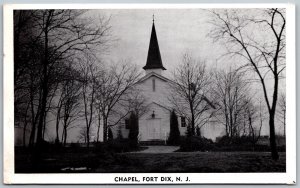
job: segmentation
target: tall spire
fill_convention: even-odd
[[[154,13],[153,16],[153,20],[151,36],[150,41],[148,52],[148,54],[146,64],[143,68],[144,70],[151,69],[159,69],[166,70],[163,66],[161,58],[161,56],[158,43],[155,27],[154,20]]]

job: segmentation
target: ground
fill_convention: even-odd
[[[120,169],[116,168],[111,170],[113,172],[123,172],[127,171],[138,172],[285,172],[285,158],[283,153],[280,153],[280,160],[276,162],[271,160],[270,153],[238,152],[187,152],[181,153],[156,154],[145,154],[141,153],[137,154],[125,154],[124,156],[128,157],[133,161],[145,161],[140,165],[131,165]],[[105,172],[104,168],[99,167],[96,171],[99,172]]]
[[[26,155],[21,153],[16,155],[16,173],[28,173],[33,172],[40,173],[79,172],[102,173],[130,172],[134,173],[138,172],[142,173],[149,172],[199,172],[197,173],[208,172],[285,172],[286,161],[284,152],[279,152],[280,158],[278,161],[272,161],[269,152],[171,152],[177,149],[177,147],[169,147],[161,148],[158,146],[152,146],[147,149],[139,152],[135,152],[123,153],[104,155],[100,153],[81,152],[76,151],[76,153],[70,151],[62,153],[49,155],[50,154],[45,155],[39,165],[35,164],[33,167],[30,161],[31,161]]]
[[[178,146],[159,146],[153,145],[155,146],[147,146],[147,149],[142,150],[134,152],[130,152],[133,153],[153,153],[157,154],[162,153],[172,153],[178,150],[179,150],[180,147]]]

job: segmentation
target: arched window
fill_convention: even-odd
[[[155,85],[155,79],[153,78],[152,82],[152,86],[153,92],[155,92],[155,88],[156,90]]]

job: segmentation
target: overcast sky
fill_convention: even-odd
[[[218,42],[214,42],[208,35],[212,29],[211,19],[212,14],[208,11],[204,9],[125,9],[121,10],[116,9],[106,10],[90,10],[86,15],[96,18],[102,15],[107,17],[111,16],[112,35],[118,39],[114,44],[106,58],[116,62],[120,60],[129,60],[133,63],[138,65],[142,68],[146,63],[147,55],[151,33],[153,13],[155,21],[156,31],[160,49],[163,64],[166,69],[165,75],[169,77],[173,70],[180,62],[181,58],[184,53],[190,53],[195,59],[205,60],[208,67],[213,68],[225,69],[231,67],[235,68],[241,66],[244,59],[240,57],[231,58],[228,56],[222,56],[228,51]],[[245,14],[258,13],[257,9],[245,9]]]
[[[112,48],[108,57],[115,61],[122,59],[130,59],[134,63],[143,66],[146,64],[147,53],[149,45],[152,23],[152,15],[154,14],[155,23],[158,40],[163,63],[169,72],[178,64],[183,53],[188,52],[197,58],[206,59],[210,65],[215,62],[217,56],[220,56],[221,47],[217,44],[212,43],[212,39],[207,36],[211,27],[208,23],[208,12],[202,9],[163,10],[155,10],[147,9],[145,10],[94,10],[89,12],[89,14],[96,15],[98,14],[111,15],[111,24],[113,32],[113,35],[119,39],[115,46]]]
[[[211,19],[212,14],[208,11],[203,9],[132,9],[112,10],[90,10],[87,14],[92,17],[99,17],[99,15],[103,15],[107,17],[111,16],[112,35],[118,39],[114,44],[106,58],[116,62],[120,60],[129,60],[133,63],[138,65],[142,68],[146,63],[147,56],[152,26],[152,19],[154,15],[156,30],[158,40],[163,64],[166,69],[165,74],[169,78],[173,70],[180,62],[181,58],[184,53],[189,53],[195,58],[201,60],[205,60],[208,67],[222,69],[236,68],[242,65],[245,59],[240,57],[231,58],[228,56],[222,56],[227,52],[224,47],[217,42],[214,42],[208,35],[212,29]],[[257,9],[245,9],[245,14],[258,13]],[[253,88],[257,94],[261,91],[261,86],[258,85]],[[281,88],[285,89],[285,83],[282,81]],[[249,77],[253,78],[254,73],[249,73]],[[273,86],[273,83],[268,84]]]
[[[223,46],[218,43],[214,43],[212,39],[208,35],[212,28],[210,21],[212,14],[206,10],[202,9],[131,9],[116,10],[90,10],[86,15],[93,17],[105,16],[107,17],[111,16],[112,35],[118,39],[114,44],[106,58],[116,62],[123,59],[130,59],[132,63],[139,65],[142,68],[146,63],[147,54],[148,50],[152,26],[153,13],[154,14],[155,26],[163,64],[166,69],[165,74],[169,78],[174,68],[179,64],[183,53],[189,53],[198,59],[205,60],[209,68],[227,69],[230,67],[236,67],[242,65],[243,58],[238,58],[232,59],[224,57],[220,58],[226,51]],[[262,100],[264,105],[265,102],[262,96],[262,89],[260,83],[253,86],[252,92]],[[259,9],[245,9],[244,14],[254,13]],[[282,81],[280,88],[285,89],[285,81]],[[265,125],[263,132],[268,133],[268,127]],[[274,85],[270,83],[269,86]]]

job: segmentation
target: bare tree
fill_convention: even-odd
[[[81,64],[81,71],[82,75],[81,77],[82,87],[81,91],[84,108],[83,113],[84,113],[84,117],[86,128],[86,132],[85,130],[86,135],[87,147],[89,147],[90,141],[90,135],[91,127],[95,117],[95,109],[96,97],[97,81],[97,77],[99,76],[97,67],[95,65],[93,60],[91,59],[90,59],[85,62]]]
[[[170,85],[171,89],[169,100],[178,114],[187,117],[191,125],[192,135],[195,135],[195,126],[201,127],[206,124],[211,117],[211,113],[209,111],[214,105],[207,99],[205,95],[209,94],[210,74],[207,70],[204,62],[197,61],[187,54],[184,54],[180,66],[174,71],[172,81]]]
[[[96,100],[95,104],[95,108],[97,113],[97,125],[96,138],[96,142],[99,142],[100,138],[100,133],[101,123],[102,117],[101,119],[102,115],[101,106],[99,102]]]
[[[278,88],[280,75],[285,68],[285,27],[286,23],[285,16],[285,9],[271,8],[273,9],[262,10],[252,10],[255,11],[252,15],[251,10],[247,11],[241,10],[228,10],[212,11],[214,18],[212,22],[214,27],[211,33],[212,37],[216,40],[220,40],[224,41],[230,54],[243,57],[246,61],[246,66],[250,68],[257,76],[262,88],[269,115],[270,143],[272,153],[272,157],[275,161],[279,158],[276,145],[275,136],[275,117],[278,95]],[[269,89],[267,86],[267,78],[273,80],[273,87]]]
[[[49,92],[47,98],[47,103],[45,111],[44,121],[43,123],[42,138],[44,141],[47,128],[47,117],[49,112],[52,112],[53,115],[53,110],[55,110],[56,106],[54,105],[57,105],[53,102],[57,96],[57,90],[59,89],[59,85],[62,80],[62,77],[66,76],[64,74],[65,71],[61,72],[62,71],[60,68],[56,68],[50,73],[51,77],[53,77],[49,83]],[[63,65],[65,63],[59,63],[59,65]],[[57,76],[54,76],[55,75]]]
[[[28,113],[30,105],[29,101],[26,106],[25,112],[23,114],[23,147],[26,147],[26,138],[27,134],[26,133],[28,132],[28,128],[27,126],[29,121],[28,120],[29,115]]]
[[[259,106],[255,104],[254,103],[252,98],[248,97],[245,100],[245,107],[244,111],[248,124],[247,126],[248,130],[248,136],[254,148],[256,144],[260,138],[264,119],[264,113],[261,105],[261,101],[259,101]]]
[[[40,68],[40,59],[42,55],[42,51],[41,48],[42,44],[41,40],[37,40],[34,34],[33,19],[33,15],[34,11],[25,11],[19,10],[14,12],[14,91],[15,119],[15,123],[19,125],[19,117],[28,116],[27,118],[22,118],[21,122],[23,122],[24,130],[28,128],[28,123],[32,124],[29,128],[30,131],[29,146],[33,146],[35,140],[36,128],[36,123],[39,116],[40,106],[38,105],[40,100],[39,93],[40,88],[38,79],[41,75]],[[29,109],[28,110],[26,104],[29,104]],[[24,112],[29,113],[24,115]]]
[[[108,124],[108,128],[119,124],[124,118],[129,118],[130,113],[134,113],[137,117],[138,119],[143,115],[148,112],[149,108],[149,105],[147,104],[145,96],[143,95],[139,89],[134,86],[130,87],[128,91],[123,94],[115,105],[111,110],[111,112],[109,116]],[[96,142],[99,142],[100,128],[101,127],[102,114],[103,114],[101,110],[102,109],[102,105],[101,101],[97,100],[96,99],[95,109],[96,108],[98,121],[96,135]],[[118,134],[117,138],[121,138],[122,137],[121,128],[122,127],[118,127]]]
[[[137,87],[133,86],[132,87],[128,89],[128,91],[123,94],[115,105],[111,110],[109,117],[108,123],[108,127],[111,127],[116,125],[120,123],[120,121],[124,120],[124,118],[129,118],[129,116],[133,111],[137,118],[138,118],[147,113],[149,109],[149,105],[148,105],[145,97]],[[98,121],[96,135],[96,141],[99,142],[100,129],[101,125],[102,115],[103,114],[101,110],[102,108],[102,104],[100,100],[97,100],[95,106],[96,104],[97,117]],[[118,138],[120,138],[121,131],[121,127],[119,127],[118,130]]]
[[[96,21],[91,18],[84,15],[86,11],[56,9],[58,10],[18,10],[14,11],[14,38],[15,52],[14,56],[15,60],[15,107],[17,113],[24,107],[23,103],[28,103],[24,100],[29,100],[30,107],[28,111],[31,115],[31,124],[30,145],[32,146],[36,142],[37,147],[41,146],[46,130],[46,123],[47,113],[55,108],[51,102],[56,96],[56,82],[57,72],[61,68],[60,64],[64,64],[69,58],[80,57],[87,54],[94,54],[107,49],[110,39],[111,41],[109,18],[100,17]]]
[[[87,144],[87,140],[91,140],[92,138],[91,134],[90,133],[92,132],[93,132],[93,128],[91,127],[90,132],[89,134],[88,135],[86,131],[87,131],[86,127],[81,127],[79,133],[78,138],[78,142],[85,142],[83,143]],[[89,136],[89,138],[86,137]]]
[[[56,117],[55,132],[56,134],[55,143],[58,144],[60,143],[59,134],[59,127],[61,118],[61,114],[63,103],[63,86],[59,91],[60,94],[57,95],[58,99],[57,97],[57,104],[55,110],[53,110],[53,113]]]
[[[41,145],[43,138],[43,125],[45,120],[47,104],[47,100],[49,93],[49,85],[51,78],[50,74],[51,70],[55,68],[54,64],[69,57],[85,53],[91,53],[93,47],[99,46],[103,46],[107,43],[109,31],[109,22],[102,22],[98,25],[82,17],[84,11],[70,10],[64,10],[35,10],[33,16],[33,20],[36,37],[42,41],[43,47],[43,55],[41,59],[42,64],[41,71],[40,84],[41,90],[40,94],[41,96],[40,107],[37,130],[37,145]]]
[[[112,126],[116,125],[128,114],[120,113],[116,108],[122,97],[126,95],[129,90],[136,82],[139,78],[141,74],[136,66],[131,65],[127,62],[123,62],[125,63],[121,63],[114,65],[110,66],[107,70],[103,71],[97,80],[98,84],[96,96],[98,105],[99,105],[99,109],[102,113],[103,129],[103,141],[106,142],[108,134],[108,128]],[[114,114],[115,118],[111,118],[112,114]]]
[[[39,83],[36,83],[39,81],[36,81],[35,76],[40,74],[36,72],[39,70],[32,69],[30,70],[29,71],[29,75],[28,84],[29,88],[30,104],[31,123],[31,131],[29,141],[29,146],[32,147],[33,147],[34,144],[36,139],[36,127],[40,113],[41,101],[41,89]]]
[[[81,85],[76,79],[72,79],[70,80],[66,80],[65,88],[65,92],[62,104],[63,112],[62,110],[63,126],[63,138],[62,140],[65,147],[67,140],[67,134],[68,130],[75,127],[77,125],[73,125],[71,124],[79,118],[80,108],[79,110],[80,104],[80,91]]]
[[[141,90],[138,88],[133,86],[122,98],[119,103],[120,105],[124,107],[125,111],[125,113],[132,112],[134,112],[137,117],[138,118],[142,116],[149,111],[149,106],[147,102],[147,98],[143,95]]]
[[[247,82],[243,77],[241,73],[236,70],[230,70],[231,71],[226,71],[222,70],[215,73],[215,84],[213,90],[214,99],[217,103],[217,109],[214,118],[220,123],[225,126],[225,130],[226,136],[231,138],[240,136],[240,126],[243,120],[243,111],[246,104],[245,100],[249,91]]]

